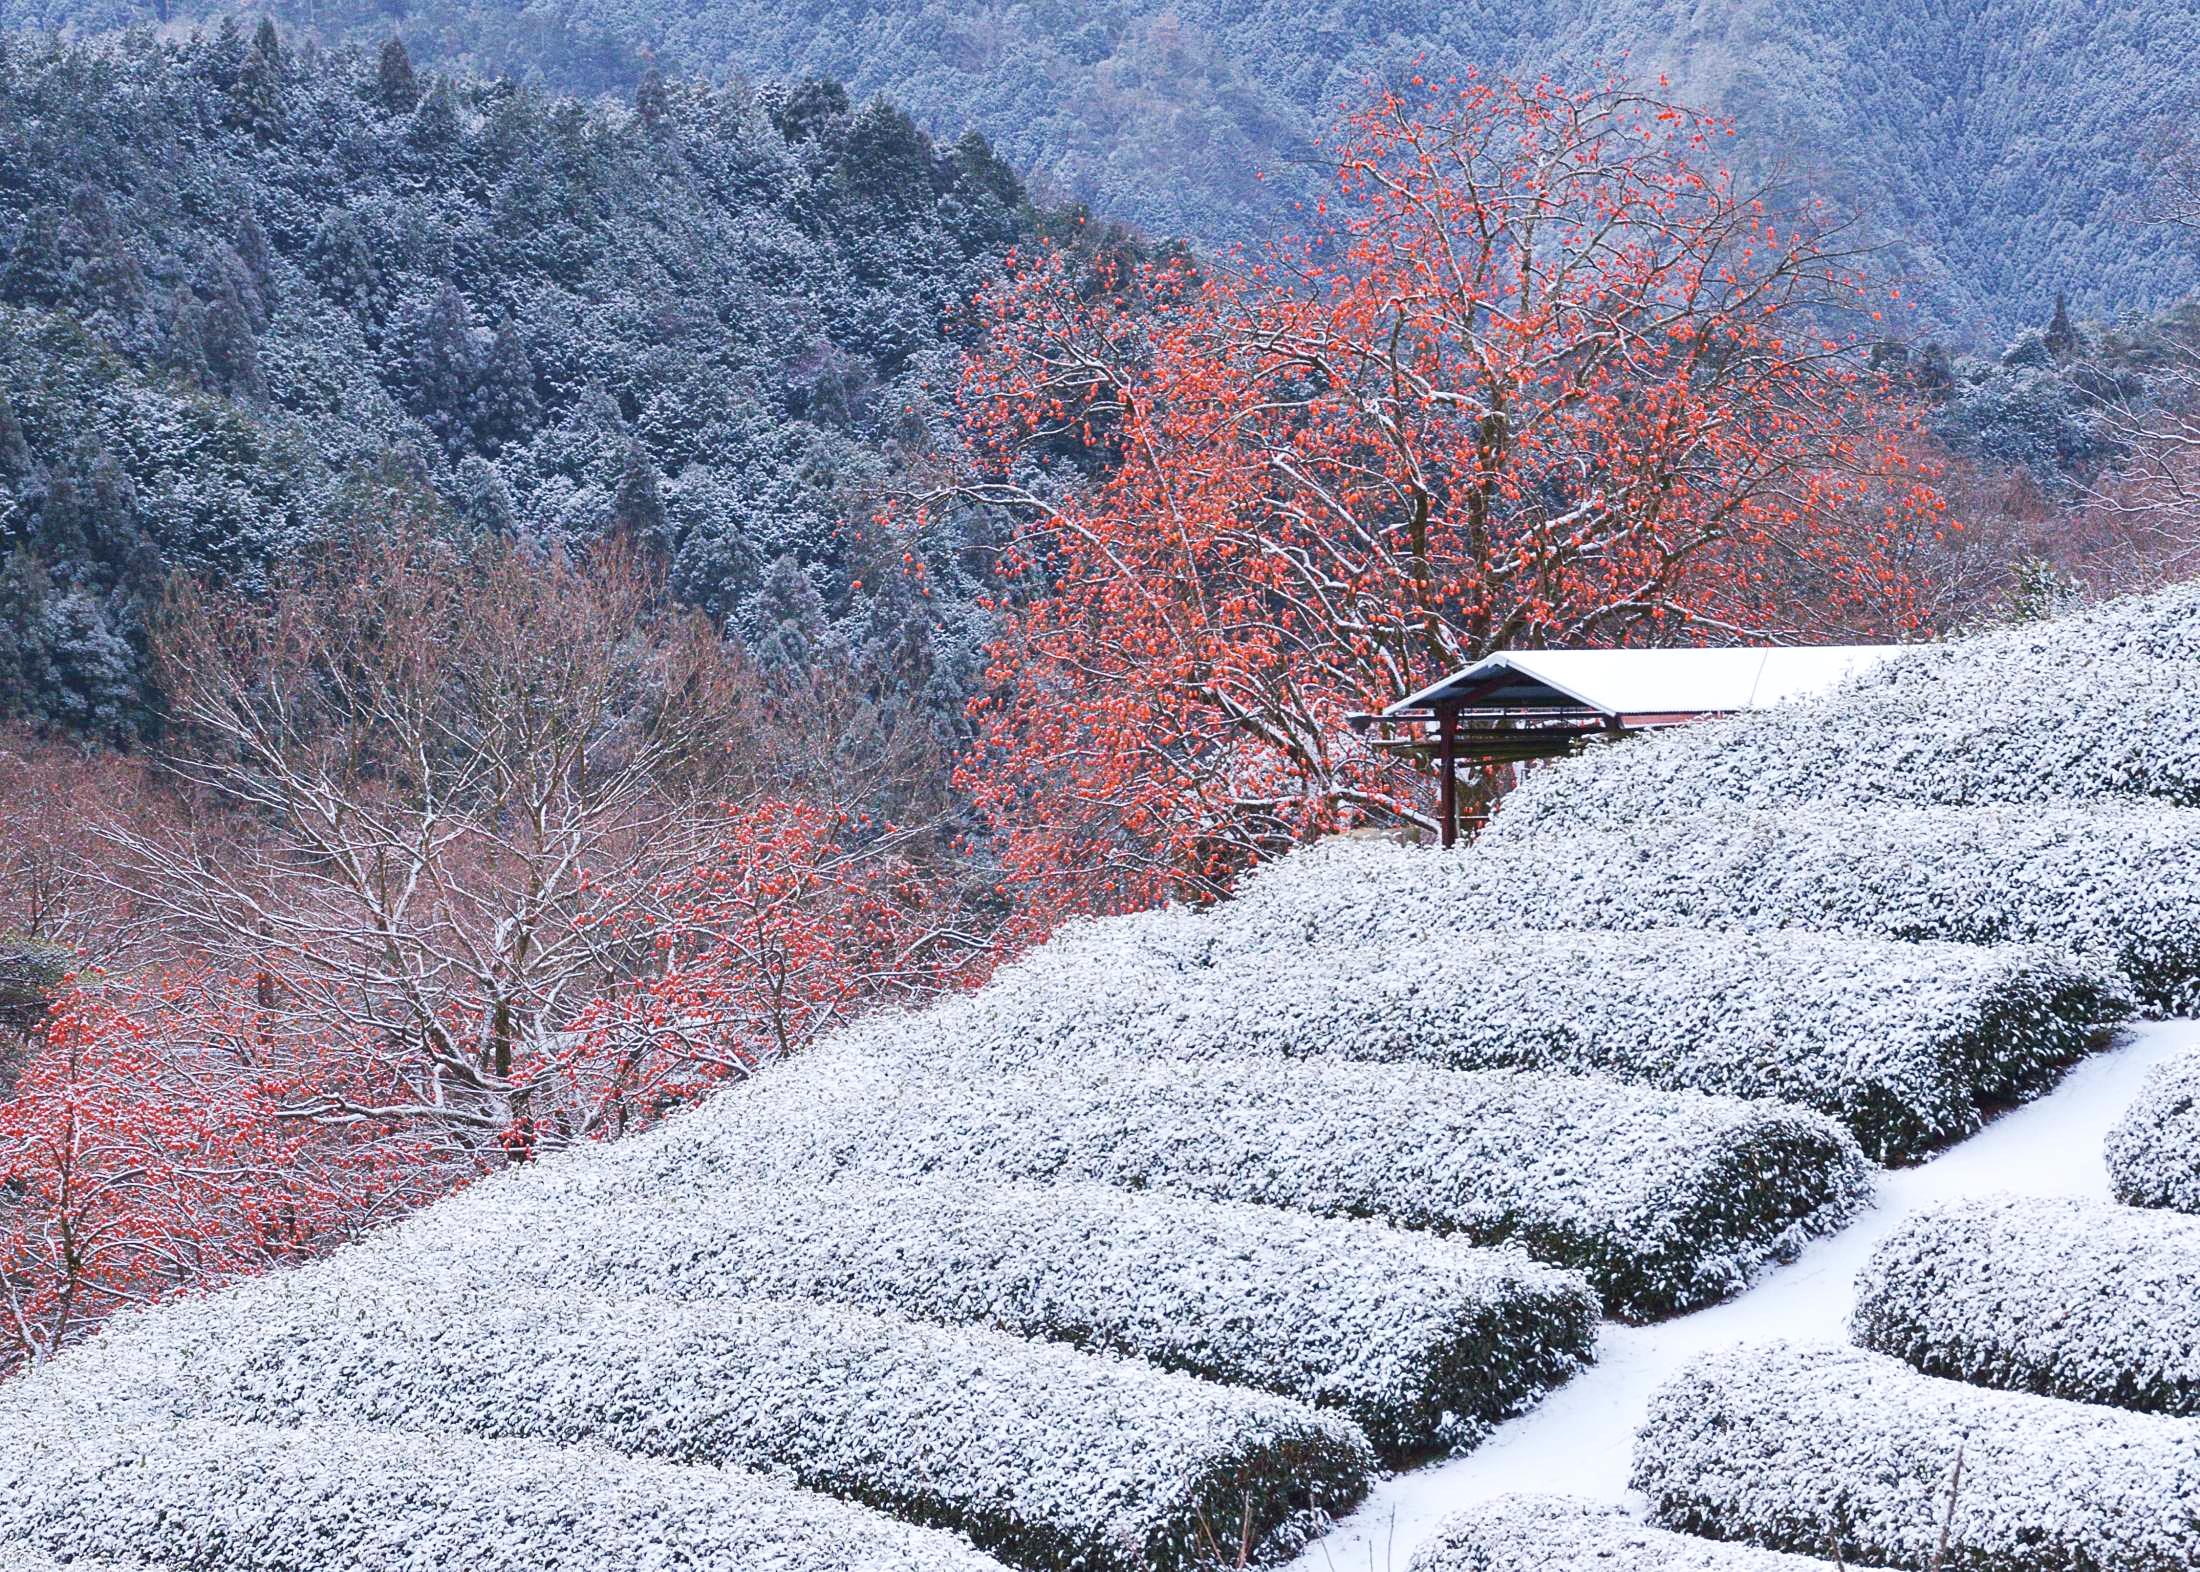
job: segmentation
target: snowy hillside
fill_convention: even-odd
[[[0,1563],[136,1558],[173,1572],[667,1567],[1144,1569],[1278,1562],[1454,1568],[1801,1568],[1838,1547],[1851,1563],[1924,1568],[1962,1444],[1954,1564],[2020,1572],[2200,1569],[2194,1230],[2162,1207],[2200,1207],[2190,1028],[2116,1024],[2200,995],[2199,808],[2186,806],[2176,712],[2200,712],[2200,597],[2181,592],[1916,656],[1810,707],[1607,751],[1548,773],[1460,853],[1340,840],[1284,860],[1212,913],[1160,912],[1074,928],[964,1000],[870,1020],[637,1138],[516,1168],[318,1265],[134,1317],[0,1391]],[[2125,655],[2175,694],[2056,716],[2077,668]]]

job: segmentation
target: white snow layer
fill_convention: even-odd
[[[326,1426],[280,1429],[203,1420],[110,1429],[69,1408],[43,1414],[16,1401],[6,1405],[9,1444],[0,1450],[0,1556],[13,1556],[18,1541],[74,1567],[82,1558],[147,1558],[175,1572],[604,1572],[609,1568],[739,1567],[742,1572],[1002,1572],[1000,1564],[958,1539],[752,1473],[628,1458],[599,1449]]]
[[[1879,1174],[1875,1209],[1732,1301],[1652,1327],[1605,1326],[1594,1365],[1528,1413],[1502,1426],[1471,1454],[1385,1480],[1347,1521],[1301,1554],[1292,1572],[1381,1572],[1402,1567],[1449,1515],[1507,1494],[1556,1492],[1629,1507],[1640,1501],[1629,1488],[1633,1440],[1656,1391],[1698,1355],[1786,1340],[1838,1340],[1846,1336],[1856,1278],[1880,1242],[1920,1211],[1962,1198],[2006,1194],[2107,1199],[2110,1183],[2101,1143],[2153,1066],[2200,1048],[2200,1023],[2179,1021],[2139,1026],[2125,1043],[2076,1067],[2053,1092],[1992,1122],[1982,1133],[1919,1166]]]
[[[1869,1165],[1843,1126],[1788,1104],[1649,1090],[1593,1078],[1328,1061],[1069,1059],[1026,1073],[956,1058],[953,1010],[871,1023],[675,1120],[630,1155],[652,1184],[713,1172],[820,1179],[839,1173],[1095,1181],[1290,1208],[1320,1215],[1379,1218],[1488,1243],[1519,1243],[1538,1259],[1584,1271],[1614,1314],[1645,1319],[1693,1307],[1736,1292],[1755,1272],[1853,1215],[1869,1186]]]
[[[2200,713],[2190,701],[2200,682],[2200,586],[2186,585],[2149,597],[2121,600],[2064,618],[1915,650],[1860,672],[1829,692],[1760,711],[1591,750],[1576,761],[1538,772],[1504,803],[1497,821],[1511,830],[1566,832],[1615,827],[1679,809],[1780,809],[1831,804],[1984,804],[2141,794],[2200,805]]]
[[[1737,930],[1796,928],[1853,931],[1894,939],[2058,945],[2122,973],[2143,1002],[2173,1014],[2200,1005],[2200,809],[2129,803],[2019,808],[1821,807],[1780,812],[1676,813],[1615,829],[1557,833],[1548,841],[1506,832],[1501,818],[1461,855],[1443,856],[1376,842],[1336,840],[1284,859],[1251,877],[1228,926],[1236,946],[1289,948],[1363,943],[1434,946],[1461,932],[1517,927],[1638,929],[1684,926]]]
[[[1777,1343],[1704,1355],[1659,1390],[1638,1439],[1632,1483],[1647,1497],[1651,1521],[1675,1530],[1904,1568],[1934,1566],[1937,1541],[1946,1532],[1949,1565],[1998,1572],[2156,1572],[2200,1567],[2200,1421],[1982,1388],[1923,1375],[1891,1357],[1840,1345]]]
[[[1199,1564],[1218,1524],[1264,1559],[1303,1543],[1307,1526],[1359,1500],[1375,1467],[1367,1442],[1349,1422],[1283,1399],[995,1332],[927,1326],[898,1316],[769,1300],[600,1299],[519,1288],[492,1258],[476,1258],[467,1272],[427,1272],[387,1250],[345,1252],[324,1263],[122,1323],[66,1359],[43,1384],[50,1402],[67,1392],[86,1423],[129,1406],[161,1419],[426,1430],[556,1442],[601,1442],[623,1453],[784,1473],[802,1485],[962,1533],[1013,1560],[1125,1572]]]
[[[2170,1414],[2200,1414],[2200,1219],[2073,1197],[1997,1197],[1953,1203],[1914,1216],[1881,1245],[1859,1280],[1850,1338],[1859,1345],[1903,1359],[1925,1373],[2001,1388]]]
[[[1901,659],[1821,703],[1621,749],[1551,774],[1460,856],[1339,842],[1282,861],[1213,919],[1166,913],[1072,936],[974,999],[874,1020],[639,1139],[509,1174],[307,1277],[131,1323],[0,1392],[0,1543],[65,1559],[145,1555],[174,1572],[519,1572],[520,1568],[972,1569],[996,1564],[964,1539],[803,1488],[800,1481],[979,1534],[1035,1568],[1180,1558],[1227,1483],[1341,1501],[1369,1467],[1356,1419],[1393,1455],[1474,1438],[1576,1366],[1587,1331],[1586,1285],[1493,1242],[1578,1270],[1622,1314],[1663,1316],[1769,1281],[1720,1309],[1600,1336],[1600,1363],[1460,1460],[1395,1479],[1300,1564],[1346,1568],[1424,1540],[1440,1513],[1525,1486],[1625,1503],[1629,1433],[1652,1413],[1641,1478],[1672,1522],[1825,1550],[1837,1529],[1894,1565],[1916,1565],[1949,1429],[1969,1426],[1980,1473],[1963,1499],[1959,1560],[1978,1568],[2182,1572],[2200,1565],[2200,1422],[1939,1382],[1883,1355],[1779,1346],[1778,1339],[1840,1336],[1863,1255],[1920,1202],[1991,1192],[2106,1195],[2100,1136],[2131,1099],[2137,1068],[2193,1035],[2180,1025],[2079,1064],[2057,1092],[1920,1168],[1876,1177],[1840,1114],[1890,1154],[1958,1137],[1994,1104],[2040,1091],[2129,993],[2161,1012],[2200,1004],[2199,806],[2200,590]],[[2119,1179],[2189,1162],[2189,1097],[2168,1077],[2119,1139]],[[1575,1539],[1690,1567],[1781,1566],[1655,1539],[1574,1513]],[[1298,1500],[1254,1528],[1253,1560],[1288,1547]],[[1140,989],[1185,1003],[1159,1020],[1134,1007]],[[1855,1214],[1877,1182],[1881,1213],[1809,1246]],[[1902,949],[1918,939],[2026,950]]]
[[[474,1187],[367,1248],[462,1269],[473,1259],[493,1259],[516,1281],[547,1291],[702,1298],[761,1296],[818,1299],[1132,1354],[1163,1366],[1336,1408],[1358,1422],[1384,1451],[1411,1453],[1470,1441],[1576,1371],[1594,1344],[1600,1302],[1578,1275],[1534,1264],[1518,1251],[1479,1249],[1417,1231],[1094,1185],[981,1184],[955,1180],[718,1181],[667,1186],[625,1186],[601,1164],[554,1160]]]
[[[1784,1553],[1729,1544],[1644,1525],[1622,1507],[1559,1496],[1521,1494],[1497,1498],[1455,1515],[1413,1553],[1406,1572],[1832,1572],[1829,1563]]]
[[[957,1023],[1002,1062],[1027,1065],[1111,1055],[1150,1060],[1278,1055],[1424,1063],[1451,1069],[1514,1068],[1602,1073],[1640,1085],[1789,1100],[1841,1118],[1874,1158],[1905,1158],[1973,1132],[1983,1109],[2037,1093],[2134,1009],[2116,976],[2048,946],[1923,944],[1802,931],[1731,933],[1686,929],[1539,932],[1447,923],[1429,942],[1361,944],[1325,932],[1310,912],[1307,943],[1272,946],[1238,941],[1236,904],[1207,912],[1164,911],[1079,925],[1000,974]],[[1263,938],[1276,927],[1274,912],[1250,901]],[[1273,880],[1259,887],[1271,908],[1280,888]]]
[[[2133,1206],[2162,1207],[2200,1214],[2200,1051],[2159,1067],[2108,1138],[2107,1157],[2117,1199]]]

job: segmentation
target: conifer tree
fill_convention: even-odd
[[[377,324],[385,313],[380,271],[369,240],[354,214],[338,208],[327,215],[317,229],[312,247],[313,264],[323,287],[336,303]]]
[[[660,129],[668,117],[670,108],[669,97],[664,78],[658,68],[653,64],[648,67],[637,86],[635,101],[637,115],[645,126],[653,130]]]
[[[471,433],[473,400],[480,373],[480,351],[469,305],[455,286],[445,282],[419,310],[398,324],[387,349],[391,379],[410,412],[419,418],[453,457],[462,452]]]
[[[205,305],[199,319],[199,332],[211,387],[257,401],[266,393],[251,314],[233,284],[225,279],[219,293]]]
[[[52,206],[39,206],[26,214],[10,246],[0,249],[0,297],[19,304],[52,305],[62,303],[69,291],[71,269],[63,243],[64,214]]]
[[[421,98],[418,83],[409,55],[401,39],[394,35],[382,45],[378,59],[375,99],[386,112],[402,115],[412,113]]]
[[[2054,314],[2044,336],[2045,347],[2057,362],[2066,362],[2075,357],[2081,347],[2078,333],[2069,316],[2067,292],[2058,292]]]
[[[654,550],[663,550],[668,544],[667,520],[658,471],[647,450],[638,440],[629,439],[613,509],[613,529],[636,544]]]
[[[439,161],[447,157],[456,149],[461,137],[461,121],[449,82],[439,76],[422,98],[406,130],[406,143],[419,155],[432,161]]]
[[[522,444],[533,434],[540,417],[540,404],[535,387],[535,372],[511,316],[499,322],[481,371],[479,389],[474,406],[474,434],[485,450],[493,456],[508,445]]]
[[[194,293],[186,285],[173,293],[161,354],[162,362],[189,388],[199,391],[211,390],[213,383],[201,329],[201,312]]]
[[[273,55],[263,52],[260,42],[254,42],[239,71],[237,84],[232,93],[234,105],[234,122],[264,146],[282,140],[285,130],[285,116],[279,52]],[[262,34],[272,34],[272,27],[263,21]]]
[[[208,41],[201,52],[200,63],[202,74],[214,86],[226,94],[235,90],[250,47],[234,14],[222,17],[212,40]]]
[[[810,669],[823,651],[829,636],[824,604],[807,572],[791,554],[783,554],[773,562],[754,600],[749,620],[756,633],[750,648],[761,665],[775,672],[798,672]]]
[[[0,479],[18,487],[29,481],[34,472],[34,461],[24,432],[6,388],[0,385]]]
[[[244,208],[236,232],[233,250],[245,268],[263,302],[273,304],[273,254],[266,236],[259,223],[252,205],[248,203]]]
[[[517,511],[507,485],[496,466],[477,456],[469,456],[459,465],[454,501],[455,509],[460,520],[477,535],[509,539],[517,531]]]

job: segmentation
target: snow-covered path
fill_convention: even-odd
[[[2077,1067],[2052,1094],[2004,1116],[1973,1138],[1918,1167],[1882,1174],[1876,1207],[1843,1232],[1819,1242],[1734,1301],[1665,1324],[1638,1328],[1607,1324],[1599,1339],[1597,1364],[1465,1457],[1406,1473],[1379,1486],[1359,1512],[1304,1552],[1292,1572],[1402,1572],[1412,1552],[1442,1518],[1466,1505],[1512,1491],[1543,1491],[1625,1503],[1633,1437],[1652,1392],[1685,1361],[1706,1350],[1783,1338],[1844,1341],[1856,1274],[1875,1247],[1906,1215],[1940,1201],[1999,1192],[2106,1199],[2109,1194],[2102,1139],[2134,1099],[2147,1069],[2178,1052],[2200,1047],[2200,1020],[2134,1026],[2124,1044]]]

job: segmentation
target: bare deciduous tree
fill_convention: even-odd
[[[344,1038],[371,1063],[359,1093],[331,1089],[291,1111],[321,1122],[437,1128],[462,1160],[521,1154],[565,1134],[563,1114],[531,1080],[573,1011],[640,961],[632,922],[614,923],[708,842],[716,804],[739,793],[754,686],[706,621],[671,609],[632,552],[609,544],[582,563],[501,543],[462,549],[412,529],[336,549],[282,576],[263,598],[180,585],[157,618],[153,651],[172,713],[172,768],[233,811],[219,836],[115,834],[159,918],[254,981],[269,1017]]]

